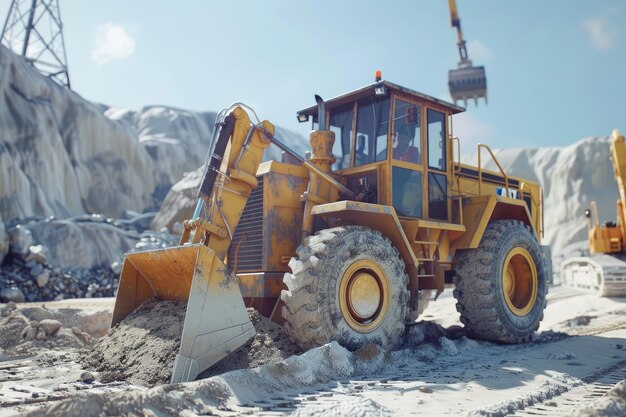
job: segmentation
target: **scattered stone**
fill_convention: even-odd
[[[42,341],[46,339],[46,334],[44,330],[43,329],[39,329],[37,332],[35,339],[39,341]]]
[[[31,276],[36,277],[41,274],[44,270],[43,266],[40,264],[36,264],[32,267],[31,267],[29,271]]]
[[[10,252],[15,255],[19,257],[24,258],[30,253],[29,249],[33,242],[31,232],[26,228],[20,225],[18,225],[8,230],[8,233],[10,241]]]
[[[56,335],[59,331],[61,327],[61,323],[59,321],[50,319],[45,319],[39,322],[39,324],[40,329],[44,331],[46,336],[51,336]]]
[[[7,288],[2,288],[0,291],[0,301],[5,303],[11,301],[17,303],[21,303],[25,302],[25,296],[21,289],[14,287]]]
[[[34,246],[30,246],[29,250],[30,252],[28,259],[36,262],[43,265],[47,264],[48,255],[49,251],[45,246],[41,245],[36,245]]]
[[[564,351],[559,351],[561,352],[557,352],[548,354],[547,359],[556,360],[567,360],[576,359],[576,354],[572,352]]]
[[[72,327],[71,330],[74,335],[85,345],[89,345],[93,343],[93,339],[91,335],[85,332],[84,332],[77,327]]]
[[[566,321],[566,325],[570,327],[576,327],[585,326],[589,324],[590,323],[592,319],[596,318],[596,316],[586,315],[582,315]]]
[[[36,282],[39,288],[43,287],[47,286],[46,285],[49,281],[50,275],[49,271],[45,270],[43,272],[36,277]]]
[[[90,384],[95,381],[95,377],[93,373],[86,371],[84,372],[82,372],[79,378],[80,381],[85,383]]]
[[[113,273],[117,275],[118,275],[121,273],[122,267],[122,263],[120,262],[116,261],[112,263],[111,263],[110,267]]]

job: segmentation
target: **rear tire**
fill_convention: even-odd
[[[282,291],[281,298],[285,305],[282,309],[286,333],[302,348],[306,350],[334,341],[351,350],[356,349],[368,343],[374,343],[386,349],[391,349],[396,345],[404,329],[408,298],[407,277],[404,264],[391,242],[378,231],[359,226],[347,226],[323,230],[305,239],[304,244],[297,249],[297,256],[288,263],[293,273],[286,273],[283,280],[288,289]]]
[[[547,279],[541,248],[532,230],[521,222],[510,220],[499,220],[489,222],[478,248],[463,251],[457,256],[454,295],[457,300],[456,306],[468,335],[479,339],[509,343],[518,343],[530,340],[543,318],[543,311],[546,305]]]

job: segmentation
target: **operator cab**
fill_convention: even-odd
[[[465,110],[461,107],[386,81],[379,81],[373,84],[326,101],[326,125],[321,128],[335,132],[333,151],[335,159],[332,168],[355,194],[360,201],[393,206],[398,216],[408,219],[414,218],[451,221],[449,193],[449,185],[453,172],[449,125],[450,116]],[[318,130],[318,106],[313,106],[297,112],[298,118],[302,123],[311,119],[313,130]]]

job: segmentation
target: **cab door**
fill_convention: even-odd
[[[426,179],[428,208],[428,218],[438,220],[449,221],[448,190],[448,177],[447,173],[448,163],[447,158],[446,123],[446,113],[434,109],[426,108],[426,125],[427,167],[426,171],[427,175]]]
[[[425,217],[424,196],[424,178],[423,127],[423,105],[408,98],[396,96],[394,100],[392,126],[390,133],[390,151],[392,186],[392,202],[397,214],[403,217],[421,218]]]

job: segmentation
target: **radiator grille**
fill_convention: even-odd
[[[240,222],[234,233],[232,242],[228,251],[228,261],[229,265],[236,269],[237,273],[244,272],[254,272],[262,270],[263,252],[263,192],[264,186],[263,177],[258,177],[259,186],[253,190],[244,209]]]

